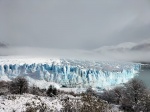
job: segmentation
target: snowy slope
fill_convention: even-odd
[[[59,98],[53,98],[47,97],[37,96],[29,94],[26,94],[22,95],[12,95],[4,96],[0,96],[0,112],[13,112],[13,111],[17,112],[21,112],[26,111],[27,108],[30,107],[37,108],[35,107],[39,108],[37,107],[43,107],[41,106],[48,108],[49,112],[51,110],[56,111],[60,111],[60,110],[62,107],[61,100],[60,102]]]
[[[76,105],[75,104],[77,100],[81,103],[80,105],[82,105],[81,99],[81,97],[75,97],[70,95],[64,94],[60,95],[57,97],[53,97],[39,96],[28,94],[24,94],[22,95],[14,95],[0,96],[0,112],[14,112],[12,111],[19,112],[24,112],[30,108],[36,108],[37,110],[37,112],[39,112],[40,109],[45,109],[46,112],[60,112],[64,107],[64,103],[65,99],[69,98],[69,102],[70,100],[73,105],[71,105],[72,107]],[[119,106],[111,104],[107,112],[122,112],[119,110]],[[42,112],[42,110],[40,111]]]
[[[21,65],[26,64],[31,64],[36,63],[36,64],[41,63],[45,64],[46,63],[52,64],[50,63],[54,62],[58,64],[60,63],[60,59],[56,58],[41,57],[37,57],[33,56],[35,57],[31,56],[0,56],[0,65],[9,64],[17,64]]]

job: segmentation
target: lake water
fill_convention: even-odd
[[[150,69],[144,69],[143,71],[142,69],[137,77],[144,82],[147,87],[150,88]]]

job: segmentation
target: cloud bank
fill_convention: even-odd
[[[67,0],[43,0],[45,1],[37,0],[0,0],[0,43],[0,55],[27,55],[69,58],[80,58],[96,60],[114,60],[137,61],[149,61],[150,40],[149,42],[150,34],[150,0],[112,0],[108,1],[104,0],[73,0],[75,1]],[[8,43],[10,47],[6,47],[4,43]]]
[[[103,46],[110,46],[126,42],[136,42],[141,41],[150,37],[150,1],[148,0],[112,0],[108,1],[104,0],[93,0],[95,1],[87,0],[77,0],[73,1],[67,0],[43,0],[45,1],[37,0],[0,0],[0,13],[1,17],[0,22],[0,41],[6,42],[12,46],[25,47],[43,47],[53,49],[72,49],[89,50],[96,49]]]
[[[105,46],[98,49],[95,49],[94,51],[100,54],[105,54],[106,56],[110,56],[110,58],[118,60],[134,61],[143,62],[150,62],[150,57],[149,59],[150,53],[150,39],[146,39],[148,40],[145,40],[141,42],[137,43],[133,43],[129,42],[118,44],[120,45],[112,46]]]
[[[47,48],[29,47],[13,47],[1,48],[0,50],[2,54],[0,55],[13,55],[26,56],[45,57],[60,58],[79,59],[95,60],[106,61],[125,61],[144,62],[150,62],[150,57],[149,59],[150,53],[150,40],[146,40],[139,43],[133,43],[129,42],[127,43],[123,43],[113,46],[105,46],[98,48],[100,49],[90,50],[71,49],[70,50],[66,49],[53,49]]]

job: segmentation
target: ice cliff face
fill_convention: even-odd
[[[3,76],[8,77],[8,79],[12,79],[20,75],[26,77],[30,82],[30,79],[41,80],[43,80],[49,82],[54,82],[62,85],[68,87],[85,87],[85,88],[90,86],[98,88],[105,88],[117,85],[126,82],[135,76],[135,75],[140,69],[141,65],[136,63],[129,63],[109,62],[94,62],[88,61],[72,60],[68,60],[60,59],[59,61],[53,60],[43,63],[32,63],[34,62],[26,63],[20,63],[20,62],[15,64],[14,60],[12,64],[10,60],[8,64],[8,60],[5,62],[1,63],[0,68],[0,74],[1,78]]]

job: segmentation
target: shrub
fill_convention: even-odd
[[[9,89],[8,88],[9,82],[4,81],[0,81],[0,95],[5,95],[9,93]]]
[[[84,94],[84,96],[82,98],[83,106],[82,104],[81,112],[107,112],[109,106],[108,103],[98,98],[97,98],[94,96],[88,94]]]
[[[64,98],[62,103],[63,107],[62,112],[110,112],[109,105],[107,102],[100,99],[92,95],[88,94],[82,94],[82,97],[81,95],[78,99],[77,97],[72,98],[66,97],[65,100]],[[81,99],[79,98],[81,97]]]
[[[54,86],[50,85],[46,93],[48,93],[46,94],[50,97],[56,96],[58,94],[57,90]]]
[[[68,96],[67,98],[63,99],[62,106],[63,104],[63,107],[61,111],[62,112],[81,112],[81,107],[82,105],[81,101],[71,100],[70,100]]]
[[[85,94],[96,96],[96,92],[91,88],[93,87],[89,87],[89,89],[88,87],[85,93],[87,93]]]
[[[29,93],[35,95],[42,96],[46,96],[46,89],[41,89],[38,87],[34,85],[33,86],[29,88]]]
[[[115,89],[108,91],[106,91],[100,95],[100,99],[101,98],[104,100],[110,102],[108,103],[113,103],[119,105],[121,109],[126,111],[129,112],[138,112],[142,111],[145,112],[149,112],[150,110],[150,93],[147,89],[143,82],[137,79],[133,79],[128,82],[129,83],[124,84],[124,86],[115,88]]]
[[[37,109],[33,107],[28,107],[26,110],[26,112],[37,112]]]

